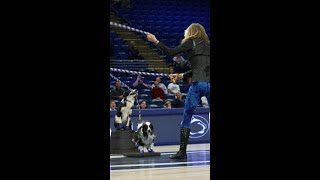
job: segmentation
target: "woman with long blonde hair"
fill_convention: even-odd
[[[190,124],[192,116],[196,108],[200,101],[202,96],[205,96],[210,103],[210,52],[209,39],[204,28],[201,24],[197,23],[192,23],[185,31],[184,35],[184,39],[182,39],[181,44],[173,48],[169,48],[163,44],[151,33],[147,33],[147,39],[155,44],[162,50],[164,54],[172,56],[182,53],[186,53],[188,59],[191,64],[192,74],[192,83],[189,89],[186,97],[182,121],[180,131],[180,148],[178,152],[174,155],[170,156],[171,159],[186,159],[187,155],[186,151],[190,133]],[[170,78],[175,80],[178,79],[182,79],[185,74],[181,73],[182,74],[170,74]]]

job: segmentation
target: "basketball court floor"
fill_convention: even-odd
[[[179,149],[179,145],[163,146],[155,146],[154,150],[161,153],[161,156],[153,157],[131,158],[126,157],[122,155],[110,154],[110,179],[115,180],[165,180],[206,180],[210,179],[210,143],[207,144],[189,144],[187,148],[188,159],[184,160],[174,160],[169,158],[170,155],[175,154],[178,149]]]

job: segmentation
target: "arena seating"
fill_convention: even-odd
[[[196,22],[202,24],[205,28],[208,35],[210,38],[210,12],[209,5],[210,1],[206,0],[199,0],[195,1],[191,0],[180,1],[162,0],[153,1],[147,0],[131,0],[132,6],[134,6],[130,9],[122,9],[118,7],[120,6],[115,6],[118,12],[118,15],[128,20],[132,25],[134,27],[142,29],[146,31],[154,33],[163,43],[170,47],[178,45],[180,41],[184,36],[184,30],[192,23]]]
[[[149,0],[131,0],[131,4],[132,8],[124,9],[120,8],[120,3],[115,5],[113,8],[117,11],[117,16],[124,19],[130,23],[134,27],[155,34],[159,40],[169,47],[176,47],[184,36],[184,30],[192,23],[199,23],[203,25],[209,37],[210,37],[210,24],[209,15],[210,15],[209,6],[210,0],[186,0],[182,1],[164,0],[151,1]],[[143,61],[128,60],[128,45],[112,31],[110,31],[110,41],[113,47],[115,54],[115,59],[118,60],[111,63],[111,67],[122,69],[132,69],[132,70],[149,72],[147,63]],[[147,102],[147,108],[163,108],[163,101],[157,101],[150,99],[150,90],[139,91],[139,101],[146,100]],[[122,82],[129,83],[136,79],[136,75],[133,75],[121,73],[113,73],[113,75],[119,78]],[[184,87],[186,86],[186,82],[182,81],[178,81],[177,83],[182,91],[183,100],[187,92]],[[155,77],[149,76],[145,76],[144,81],[149,85],[153,84]],[[171,81],[167,78],[162,78],[161,82],[167,86]],[[167,63],[172,62],[172,56],[165,56]],[[114,80],[110,77],[110,88],[114,86]],[[166,99],[173,100],[174,96],[169,95]],[[149,46],[160,54],[162,53],[150,45]],[[138,106],[133,107],[138,109]]]

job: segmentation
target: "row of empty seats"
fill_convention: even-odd
[[[120,5],[117,5],[113,8],[116,9],[117,15],[122,18],[135,28],[143,30],[149,32],[153,33],[160,41],[169,47],[173,47],[177,46],[184,37],[184,30],[192,23],[199,23],[203,25],[209,37],[210,37],[210,0],[202,0],[192,1],[194,0],[178,1],[163,0],[159,1],[139,0],[131,0],[132,8],[121,8]],[[172,57],[165,56],[165,58],[168,63],[172,61]],[[160,51],[158,53],[162,55]]]
[[[147,0],[131,0],[130,4],[133,8],[123,9],[120,6],[121,2],[113,7],[116,9],[116,15],[123,19],[124,21],[129,23],[132,27],[153,33],[162,42],[169,47],[176,47],[184,36],[184,30],[192,23],[199,23],[203,25],[206,30],[209,37],[210,37],[210,4],[210,0],[196,0],[198,1],[188,0],[181,1],[161,0],[153,1]],[[113,41],[113,46],[117,53],[117,58],[123,59],[127,58],[125,42],[115,34],[111,34]],[[163,101],[156,101],[150,98],[150,90],[147,89],[139,91],[139,95],[138,97],[139,101],[146,100],[149,108],[163,108]],[[130,86],[136,78],[136,75],[129,75],[124,73],[114,74],[113,75],[117,77],[126,84]],[[144,82],[151,85],[156,77],[146,76],[145,75]],[[181,90],[184,91],[186,84],[184,81],[178,83]],[[164,78],[160,81],[167,86],[171,82],[167,79]],[[172,61],[173,56],[163,56],[168,62]],[[114,80],[110,78],[110,88],[114,88]],[[136,67],[142,71],[146,71],[146,67]],[[175,97],[170,95],[165,98],[173,100]],[[115,68],[122,63],[114,63]],[[185,98],[186,92],[183,92],[183,98]],[[151,43],[149,48],[154,48]],[[161,55],[163,55],[160,51],[156,51]],[[140,37],[144,38],[146,37],[142,36]]]

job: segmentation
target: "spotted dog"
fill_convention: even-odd
[[[137,97],[138,91],[136,90],[131,91],[129,90],[124,93],[124,97],[119,104],[119,105],[117,108],[117,112],[115,116],[114,127],[115,125],[116,130],[132,130],[132,121],[131,123],[132,108],[134,105],[136,95]]]
[[[136,147],[138,147],[141,153],[144,153],[144,149],[145,147],[148,151],[150,153],[154,152],[153,147],[154,149],[154,140],[156,136],[154,135],[153,126],[150,122],[143,122],[138,124],[136,133],[135,131],[134,133],[132,141],[136,143]]]

